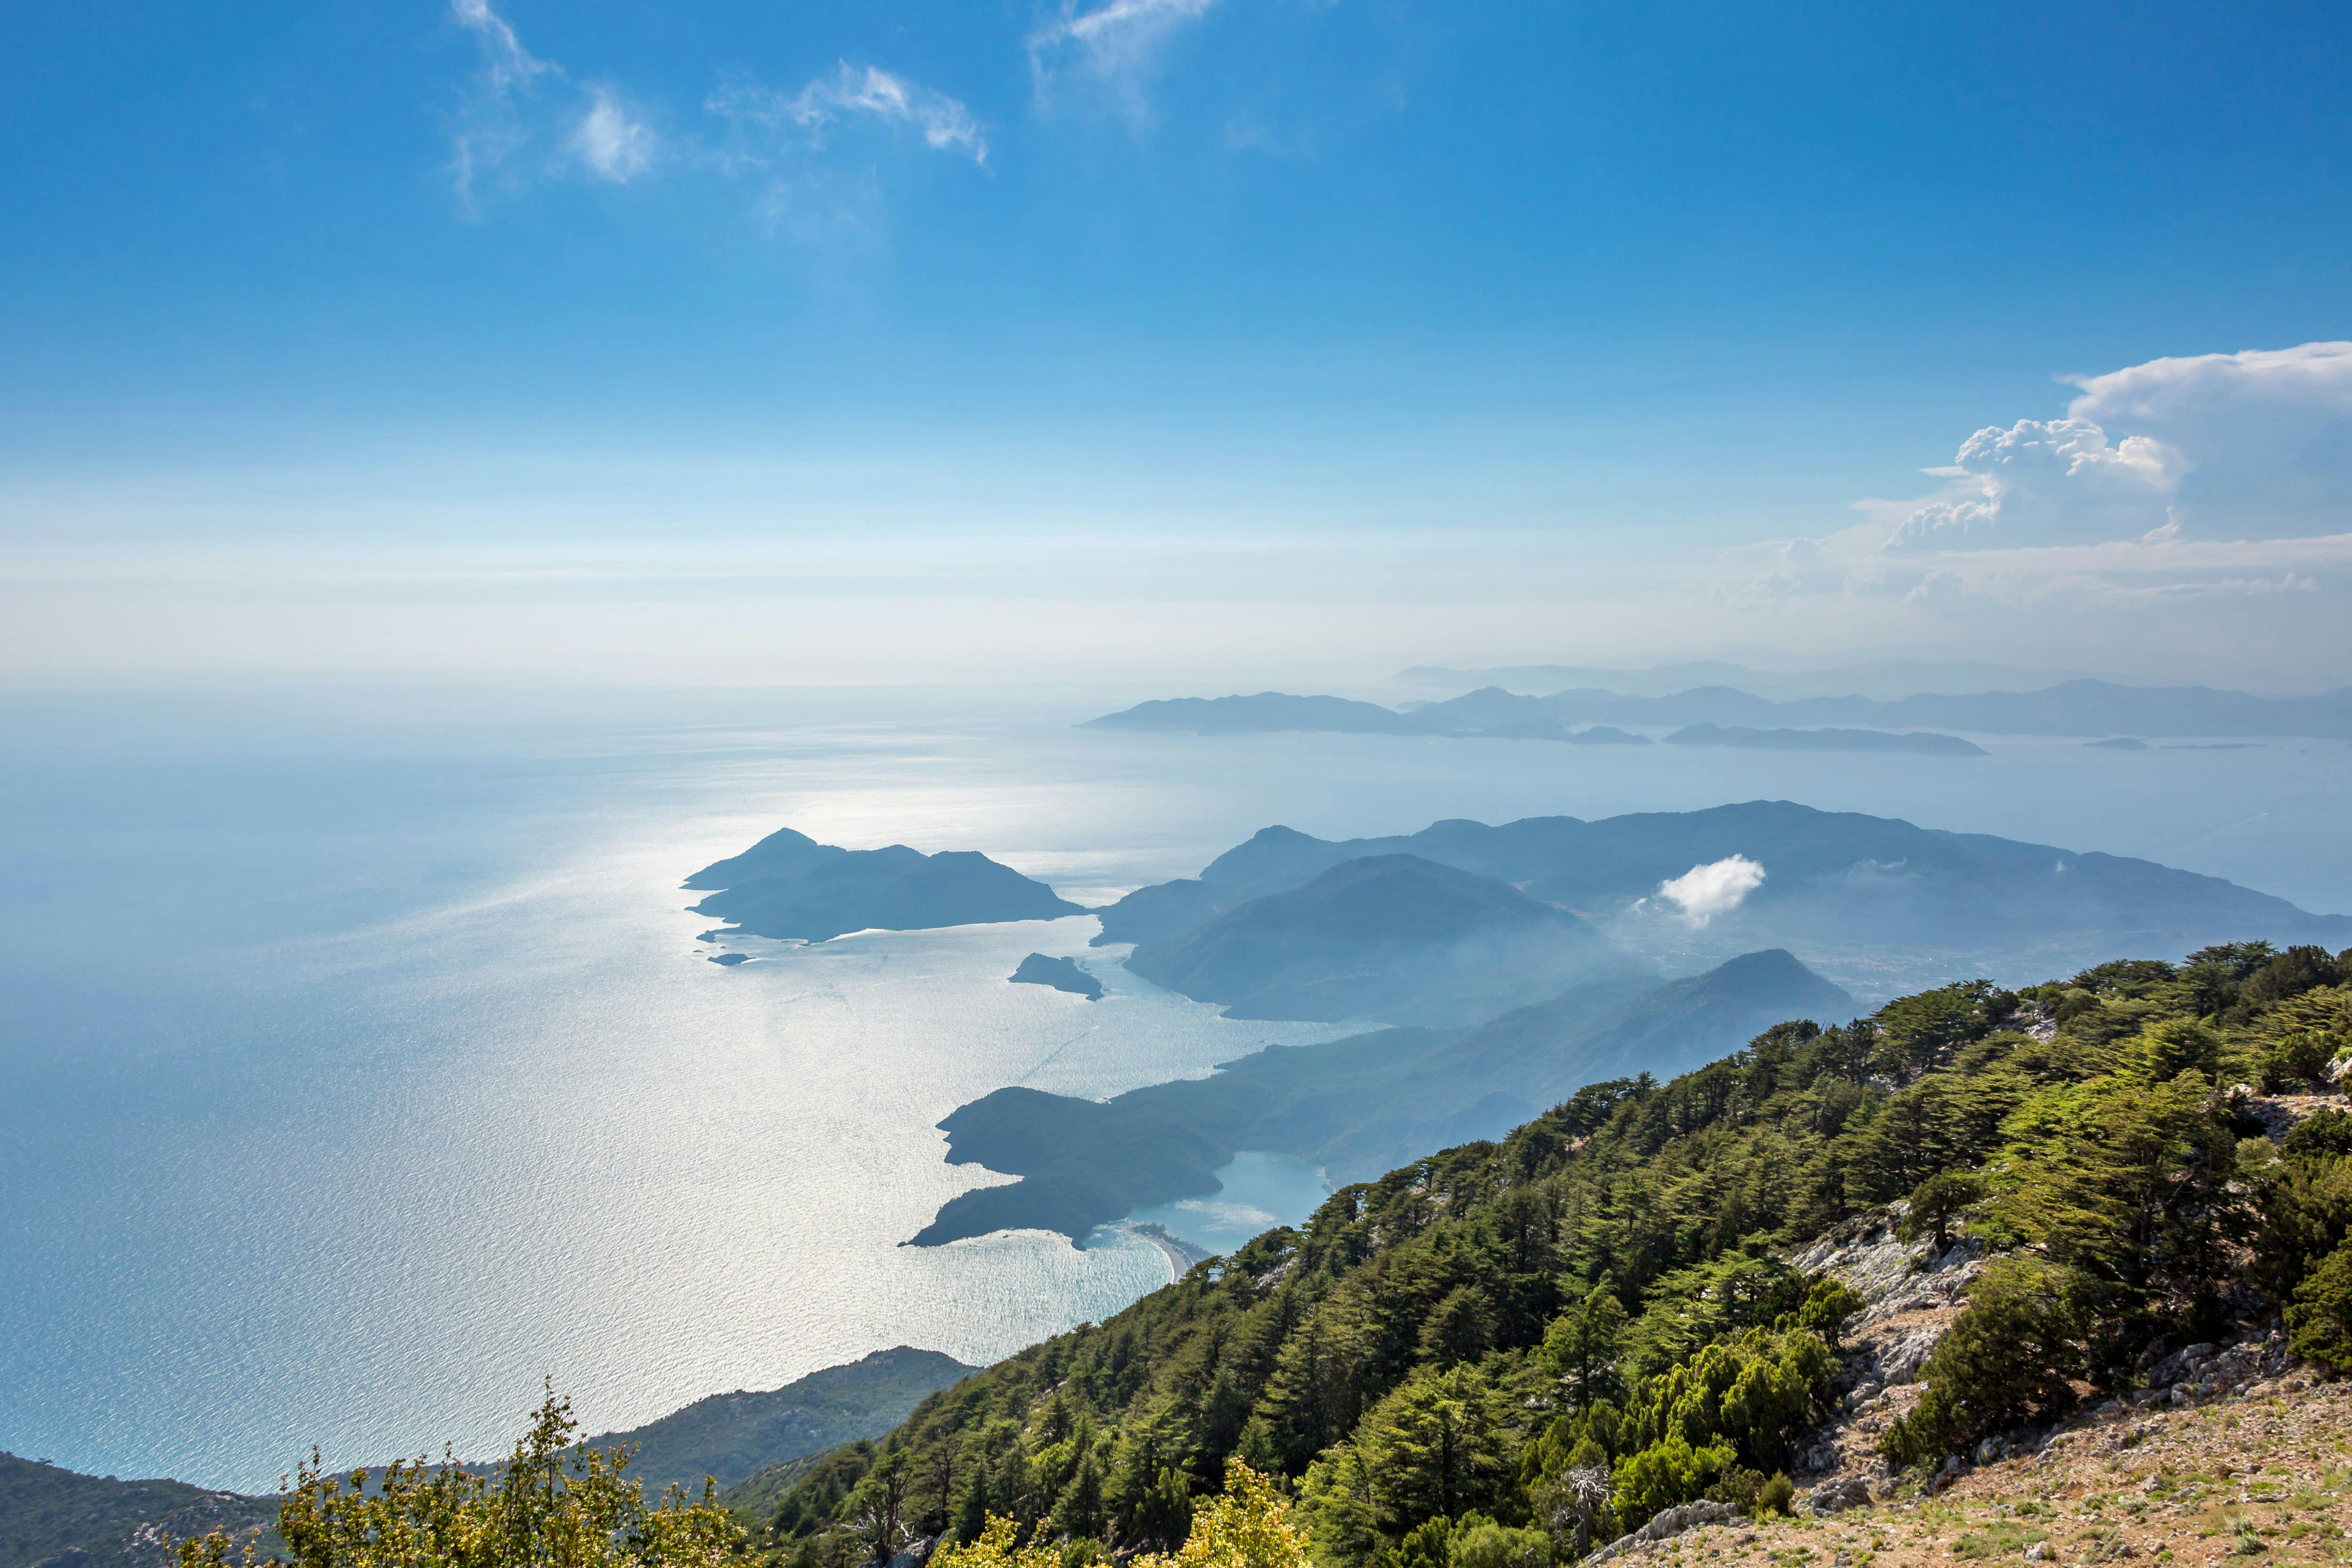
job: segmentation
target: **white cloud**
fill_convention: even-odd
[[[483,0],[452,0],[452,11],[456,20],[476,35],[484,51],[484,72],[490,84],[500,91],[529,83],[535,76],[556,68],[531,56],[521,45],[515,30]]]
[[[1735,910],[1767,879],[1764,866],[1744,856],[1736,854],[1715,862],[1696,866],[1681,876],[1661,882],[1657,894],[1677,907],[1685,920],[1694,926],[1704,926],[1717,916]]]
[[[722,86],[702,106],[732,126],[733,137],[664,136],[615,84],[575,85],[561,65],[534,57],[488,0],[450,0],[451,15],[478,41],[481,62],[452,119],[453,174],[459,196],[470,208],[483,176],[500,172],[511,183],[529,174],[581,172],[623,184],[666,163],[730,177],[755,176],[766,184],[758,204],[772,213],[785,201],[787,171],[803,186],[827,183],[810,179],[806,159],[821,143],[824,128],[855,119],[916,131],[927,146],[984,164],[988,149],[979,119],[960,100],[873,66],[843,62],[789,96],[753,84]],[[795,213],[794,232],[808,230],[807,213]]]
[[[1724,552],[1717,592],[1725,602],[1748,606],[1830,595],[1953,611],[1995,603],[2047,606],[2061,601],[2149,601],[2187,596],[2324,596],[2352,582],[2352,342],[2325,342],[2282,350],[2160,359],[2072,382],[2078,391],[2063,417],[1982,428],[1962,443],[1953,464],[1926,471],[1948,481],[1939,493],[1906,502],[1858,502],[1868,521],[1825,536],[1772,541]]]
[[[530,132],[517,106],[518,97],[530,95],[539,77],[551,73],[561,79],[560,68],[528,53],[512,26],[494,11],[487,0],[451,0],[452,17],[477,38],[482,59],[467,98],[457,113],[452,136],[452,174],[460,197],[470,202],[478,176],[499,168],[530,140]]]
[[[2352,342],[2335,342],[2280,350],[2161,359],[2073,382],[2081,390],[2063,419],[1981,429],[1964,442],[1952,467],[1933,471],[1954,480],[1945,494],[1919,502],[1889,541],[1892,550],[1997,548],[2146,537],[2269,538],[2337,533],[2352,525]]]
[[[1074,67],[1108,90],[1130,121],[1139,126],[1149,114],[1142,86],[1171,38],[1214,7],[1218,0],[1114,0],[1083,10],[1072,0],[1065,0],[1056,17],[1032,32],[1027,40],[1036,93],[1043,100],[1050,86],[1066,68]]]
[[[1924,503],[1909,515],[1889,542],[1889,549],[1979,548],[2011,543],[2104,539],[2179,526],[2168,508],[2188,465],[2179,450],[2147,437],[2132,436],[2111,447],[2102,426],[2088,419],[2072,417],[2055,421],[2020,420],[2009,429],[1988,426],[1964,442],[1949,471],[1961,493]]]
[[[850,115],[867,115],[884,123],[905,125],[919,131],[927,145],[937,151],[960,153],[983,164],[988,149],[978,121],[962,102],[873,66],[854,66],[845,60],[831,73],[814,79],[781,108],[783,116],[811,131]]]
[[[570,142],[573,150],[593,173],[607,180],[623,184],[646,171],[653,163],[657,148],[657,137],[649,124],[635,113],[608,87],[592,89],[590,108],[578,121]]]

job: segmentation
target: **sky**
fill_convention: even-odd
[[[9,7],[0,31],[0,681],[24,687],[350,673],[729,684],[1112,678],[1181,685],[1375,679],[1400,665],[1933,650],[2031,664],[2324,688],[2352,674],[2352,11],[2339,5],[1409,4],[1409,0],[1139,0],[887,5],[398,0],[372,5],[88,3]]]

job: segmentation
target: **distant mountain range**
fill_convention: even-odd
[[[1624,951],[1687,973],[1746,952],[1785,947],[1841,984],[1869,996],[1976,974],[2011,980],[2135,952],[2180,952],[2247,935],[2339,947],[2352,942],[2352,917],[2316,914],[2224,880],[2127,858],[1919,827],[1906,821],[1760,801],[1694,812],[1634,814],[1594,822],[1559,816],[1493,826],[1456,819],[1399,837],[1332,842],[1277,826],[1217,858],[1196,878],[1143,888],[1099,911],[1097,943],[1138,942],[1145,974],[1212,1000],[1229,999],[1162,955],[1196,952],[1200,935],[1262,900],[1246,921],[1256,931],[1305,915],[1306,905],[1271,901],[1349,863],[1403,855],[1507,884],[1528,900],[1570,911]],[[1756,868],[1752,888],[1707,889],[1681,879],[1739,860]],[[1493,994],[1491,1013],[1528,1000]],[[1335,974],[1345,965],[1328,951],[1319,960]]]
[[[1988,662],[1888,659],[1808,670],[1770,670],[1719,660],[1669,661],[1640,669],[1569,665],[1528,665],[1465,668],[1423,666],[1402,670],[1394,679],[1403,684],[1460,691],[1492,685],[1520,692],[1540,693],[1586,687],[1643,696],[1668,696],[1700,686],[1728,686],[1780,701],[1810,697],[1854,695],[1889,700],[1924,692],[1955,694],[2039,689],[2090,675],[2085,671],[2023,668]],[[2126,679],[2119,684],[2161,686],[2171,682]]]
[[[2352,687],[2318,696],[2270,698],[2200,687],[2137,687],[2094,679],[2075,679],[2025,692],[1921,693],[1890,700],[1857,696],[1827,696],[1776,700],[1727,686],[1702,686],[1663,696],[1629,695],[1603,689],[1570,688],[1543,697],[1518,695],[1494,685],[1405,711],[1347,699],[1278,693],[1149,701],[1087,722],[1092,727],[1188,731],[1203,734],[1301,731],[1517,738],[1530,726],[1594,724],[1679,727],[1706,724],[1759,729],[1843,727],[1885,731],[1937,730],[2012,735],[2352,739]]]
[[[1023,1177],[1017,1184],[977,1189],[951,1200],[913,1242],[934,1246],[1008,1228],[1055,1229],[1076,1239],[1135,1210],[1217,1190],[1213,1173],[1244,1149],[1313,1159],[1340,1183],[1361,1179],[1445,1147],[1498,1135],[1592,1081],[1645,1071],[1665,1076],[1736,1048],[1774,1024],[1796,1016],[1839,1022],[1856,1012],[1854,999],[1781,951],[1746,955],[1700,976],[1658,984],[1617,977],[1597,980],[1470,1029],[1394,1028],[1317,1046],[1272,1047],[1223,1066],[1213,1077],[1150,1086],[1102,1103],[1011,1087],[959,1108],[940,1124],[950,1134],[950,1160]]]
[[[929,856],[900,845],[866,852],[823,845],[788,827],[764,837],[744,853],[707,866],[686,879],[686,889],[711,891],[692,910],[732,921],[739,932],[764,937],[819,942],[861,929],[908,930],[1062,917],[1085,911],[1047,887],[976,852],[942,851]]]

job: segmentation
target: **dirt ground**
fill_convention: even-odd
[[[2295,1372],[2193,1406],[2119,1411],[2077,1423],[2042,1452],[1985,1464],[1950,1479],[1931,1497],[1916,1482],[1901,1483],[1884,1500],[1836,1514],[1709,1526],[1627,1552],[1619,1561],[1687,1568],[1951,1568],[1956,1560],[2070,1563],[2139,1558],[2160,1564],[2260,1566],[2352,1561],[2352,1383],[2318,1383],[2306,1372]]]

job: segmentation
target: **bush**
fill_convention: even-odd
[[[2196,1019],[2172,1018],[2152,1024],[2125,1047],[2126,1072],[2147,1084],[2167,1084],[2187,1070],[2210,1078],[2219,1068],[2222,1051],[2222,1037],[2209,1026]]]
[[[2300,1029],[2289,1033],[2264,1050],[2257,1059],[2258,1086],[2265,1092],[2277,1093],[2306,1089],[2326,1083],[2328,1068],[2347,1047],[2343,1037],[2316,1030]]]
[[[2352,1243],[2346,1243],[2328,1254],[2295,1289],[2293,1300],[2285,1310],[2291,1352],[2339,1370],[2352,1370]]]
[[[349,1484],[307,1461],[281,1501],[278,1526],[295,1568],[362,1568],[384,1563],[428,1563],[446,1568],[503,1568],[521,1563],[553,1568],[714,1568],[742,1543],[742,1532],[707,1489],[698,1503],[673,1487],[656,1508],[644,1503],[639,1482],[621,1477],[632,1451],[569,1448],[576,1426],[568,1402],[550,1394],[495,1479],[467,1472],[452,1461],[430,1469],[424,1460],[386,1466],[370,1491],[366,1472],[356,1472]],[[175,1542],[179,1568],[227,1568],[234,1544],[226,1534]]]
[[[2295,1150],[2295,1141],[2321,1119],[2316,1118],[2289,1137],[2286,1157],[2273,1162],[2257,1181],[2259,1223],[2254,1237],[2254,1278],[2273,1305],[2284,1310],[2315,1266],[2345,1244],[2352,1230],[2352,1159]],[[2336,1120],[2352,1126],[2352,1117]]]
[[[2083,1360],[2076,1341],[2082,1319],[2075,1281],[2063,1271],[2026,1258],[2000,1258],[1971,1289],[1969,1305],[1930,1355],[1922,1372],[1926,1392],[1911,1415],[1893,1425],[1882,1443],[1882,1451],[1895,1463],[1906,1466],[1929,1461],[2024,1419],[2028,1415],[2063,1407],[2073,1399],[2068,1379]]]
[[[1719,1441],[1696,1448],[1677,1433],[1621,1459],[1615,1468],[1612,1508],[1621,1528],[1631,1531],[1638,1528],[1660,1510],[1701,1498],[1734,1468],[1738,1457],[1729,1446]]]
[[[1131,1560],[1138,1568],[1308,1568],[1304,1539],[1289,1521],[1287,1504],[1270,1481],[1236,1459],[1227,1465],[1225,1492],[1198,1504],[1186,1542],[1172,1556],[1145,1555]],[[941,1548],[931,1560],[936,1568],[1065,1568],[1068,1548],[1046,1543],[1016,1546],[1017,1529],[1012,1521],[992,1515],[976,1541]],[[1082,1551],[1092,1542],[1072,1543]]]
[[[1628,1419],[1638,1438],[1654,1443],[1670,1436],[1693,1446],[1724,1442],[1731,1445],[1738,1460],[1762,1471],[1786,1464],[1794,1437],[1825,1413],[1823,1398],[1837,1361],[1818,1335],[1806,1331],[1778,1332],[1758,1329],[1704,1348],[1684,1364],[1645,1381],[1634,1397]]]
[[[1450,1542],[1449,1561],[1452,1568],[1549,1568],[1552,1553],[1550,1536],[1541,1530],[1508,1528],[1481,1514],[1471,1514],[1458,1521]]]
[[[2341,1156],[2352,1154],[2352,1115],[2334,1109],[2323,1109],[2289,1131],[2281,1147],[2281,1152],[2290,1157]]]
[[[1793,1326],[1817,1333],[1832,1349],[1838,1345],[1845,1321],[1865,1307],[1864,1298],[1840,1280],[1826,1276],[1815,1282],[1803,1305],[1793,1315]],[[1791,1326],[1785,1321],[1779,1327]]]

